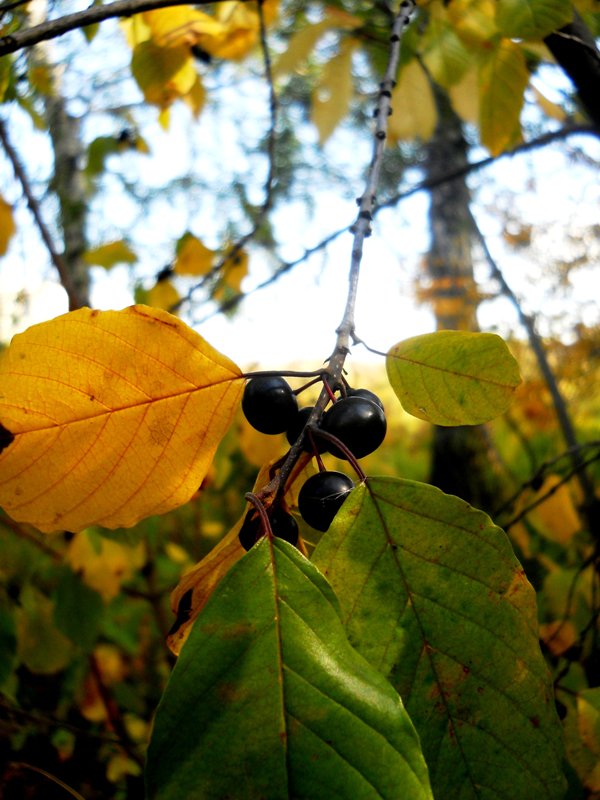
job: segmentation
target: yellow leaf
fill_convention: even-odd
[[[548,99],[543,93],[536,88],[532,87],[533,94],[538,105],[547,116],[560,122],[564,122],[567,116],[564,108]]]
[[[151,514],[162,514],[188,501],[203,481],[219,442],[228,428],[244,387],[238,367],[178,319],[160,310],[135,305],[122,311],[99,312],[84,308],[34,326],[14,338],[0,360],[0,431],[9,442],[0,453],[0,505],[15,519],[30,523],[44,531],[64,529],[76,531],[93,524],[112,528],[130,526]]]
[[[166,279],[162,279],[149,289],[145,298],[146,303],[154,308],[169,311],[178,303],[181,298],[179,293],[170,280]]]
[[[138,14],[128,19],[120,19],[119,24],[124,33],[126,40],[132,50],[138,45],[145,41],[149,40],[152,36],[152,32],[148,25],[145,23],[143,14]]]
[[[4,255],[7,251],[9,242],[16,230],[11,206],[0,196],[0,256]]]
[[[203,275],[210,271],[215,259],[215,251],[209,249],[200,240],[191,233],[187,232],[178,240],[176,248],[176,259],[174,265],[174,270],[177,274],[198,276]]]
[[[217,18],[222,25],[222,32],[217,35],[207,35],[199,38],[198,43],[206,52],[218,58],[236,60],[243,58],[249,53],[258,41],[259,27],[258,13],[246,3],[233,0],[224,0],[217,5]]]
[[[548,495],[542,503],[530,512],[532,523],[548,540],[565,545],[571,540],[573,536],[581,530],[582,524],[576,511],[570,491],[566,483],[561,485],[561,478],[557,475],[549,475],[544,481],[542,486],[532,499],[541,498]]]
[[[175,99],[182,97],[192,90],[197,79],[197,73],[191,56],[189,47],[183,45],[175,47],[161,47],[151,40],[139,43],[133,50],[131,66],[132,73],[147,102],[166,109]]]
[[[410,140],[417,137],[426,140],[430,138],[434,131],[437,120],[437,113],[430,83],[423,69],[415,58],[401,70],[398,82],[392,93],[392,105],[393,113],[389,120],[388,127],[388,138],[392,143],[401,140]]]
[[[190,6],[178,6],[145,12],[142,16],[151,33],[154,43],[160,47],[178,47],[182,45],[192,46],[197,44],[203,35],[207,35],[211,37],[220,36],[224,34],[224,26],[213,17]]]
[[[480,112],[479,106],[478,74],[476,68],[468,71],[458,83],[450,87],[448,92],[453,108],[463,121],[473,124],[478,124]]]
[[[576,643],[579,637],[578,633],[573,624],[570,620],[561,620],[541,625],[539,630],[540,638],[549,650],[555,656],[559,656],[566,651]]]
[[[458,36],[449,23],[446,8],[440,5],[433,5],[430,10],[429,24],[422,39],[423,61],[434,82],[447,89],[457,83],[463,76],[472,61],[472,54]]]
[[[271,435],[267,436],[256,431],[245,419],[241,419],[240,422],[238,440],[239,448],[249,463],[256,467],[260,467],[264,464],[269,462],[280,456],[285,452],[286,440],[283,434],[274,436]]]
[[[313,93],[311,105],[311,120],[318,130],[320,144],[323,145],[331,135],[340,122],[347,114],[353,90],[352,69],[352,54],[357,44],[356,40],[346,39],[341,44],[339,52],[324,66],[321,77]]]
[[[123,582],[128,580],[145,562],[145,550],[143,544],[132,547],[124,546],[115,541],[107,539],[88,531],[81,531],[72,540],[66,554],[66,561],[72,566],[73,570],[81,575],[84,582],[100,594],[104,601],[108,602],[117,595]]]
[[[194,118],[198,118],[204,106],[206,99],[206,94],[202,83],[199,76],[197,76],[196,81],[188,93],[183,96],[183,100],[189,107]]]
[[[495,19],[496,13],[496,0],[453,0],[447,6],[448,19],[453,26],[456,33],[467,46],[473,48],[483,48],[498,32]]]
[[[524,91],[529,81],[529,73],[524,54],[517,44],[504,38],[483,63],[480,69],[480,133],[482,142],[494,157],[520,140],[520,114],[524,99]]]
[[[320,38],[332,27],[332,22],[327,18],[317,23],[305,27],[294,33],[290,39],[287,48],[278,58],[273,67],[273,75],[275,78],[292,72],[296,70],[304,63],[315,47]]]
[[[101,266],[108,270],[120,263],[127,263],[132,264],[137,262],[137,256],[131,249],[124,239],[112,242],[87,251],[83,253],[83,259],[87,264]]]

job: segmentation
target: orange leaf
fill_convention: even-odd
[[[164,513],[190,500],[209,468],[219,442],[229,426],[244,385],[238,367],[180,321],[166,312],[144,306],[133,306],[122,311],[95,311],[85,308],[35,326],[15,338],[0,360],[0,486],[0,505],[16,520],[30,523],[44,531],[63,529],[77,531],[95,523],[112,528],[131,526],[149,515]]]
[[[174,266],[174,270],[177,274],[184,275],[203,275],[210,271],[215,259],[215,251],[211,250],[204,245],[202,241],[189,232],[187,232],[178,240],[176,248],[176,260]]]

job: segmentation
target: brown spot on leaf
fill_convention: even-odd
[[[539,718],[535,717],[528,718],[530,722],[534,728],[539,728],[540,724]]]
[[[15,437],[12,433],[1,424],[0,425],[0,453],[13,442]]]

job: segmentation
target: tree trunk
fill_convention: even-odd
[[[478,331],[477,315],[478,295],[473,270],[471,227],[469,208],[471,197],[464,177],[453,181],[443,183],[431,190],[429,216],[431,241],[425,264],[427,287],[423,293],[433,305],[438,329]],[[493,469],[489,443],[483,426],[435,427],[433,436],[430,482],[448,493],[457,495],[479,508],[490,510],[497,505],[499,481]],[[433,137],[426,147],[425,177],[432,179],[467,165],[467,145],[463,134],[462,123],[453,110],[445,93],[439,87],[434,87],[438,112],[438,123]]]

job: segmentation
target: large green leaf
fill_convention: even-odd
[[[339,598],[350,642],[396,686],[420,735],[435,797],[439,800],[513,800],[551,800],[563,797],[561,728],[553,706],[551,681],[538,645],[535,595],[505,535],[485,514],[431,486],[403,479],[371,479],[353,491],[313,554],[314,561],[330,581]]]
[[[454,331],[441,331],[407,339],[392,347],[387,356],[386,366],[389,380],[407,413],[436,424],[446,426],[479,424],[490,420],[506,410],[520,381],[518,366],[503,340],[495,334]]]
[[[496,22],[503,35],[509,38],[528,39],[542,39],[554,31],[570,22],[573,17],[573,8],[571,3],[564,0],[496,0]]]
[[[175,667],[157,713],[147,761],[147,786],[150,799],[234,799],[293,800],[384,798],[431,798],[426,768],[415,732],[397,694],[385,679],[350,647],[340,620],[338,604],[330,587],[312,564],[289,544],[264,539],[232,568],[199,615]]]

